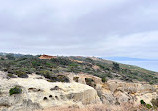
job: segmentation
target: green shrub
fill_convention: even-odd
[[[41,62],[36,60],[32,61],[33,68],[34,67],[40,66]]]
[[[102,69],[106,69],[105,68],[104,66],[100,64],[95,64],[98,66]]]
[[[146,106],[149,110],[150,109],[153,107],[149,104],[146,104]]]
[[[3,58],[1,58],[1,60],[6,60]]]
[[[118,63],[113,62],[113,65],[112,69],[116,71],[120,71],[120,67]]]
[[[90,58],[86,58],[85,61],[86,62],[90,62],[90,63],[94,64],[94,60]]]
[[[73,62],[67,58],[61,57],[57,57],[59,58],[55,58],[51,59],[51,62],[55,63],[57,65],[69,65]]]
[[[58,75],[57,77],[57,81],[60,82],[70,82],[68,78],[66,76],[62,75]]]
[[[18,94],[22,93],[22,89],[20,87],[16,86],[15,87],[10,89],[9,92],[10,96],[14,94]]]
[[[51,82],[68,82],[66,83],[70,82],[68,78],[66,76],[62,75],[58,75],[56,76],[54,75],[49,78],[47,79],[50,79],[46,81]]]
[[[106,65],[103,65],[98,63],[96,65],[98,66],[103,70],[111,71],[110,70]]]
[[[7,54],[6,57],[10,60],[15,60],[15,58],[13,54]]]
[[[11,78],[16,78],[16,76],[10,73],[6,75]]]
[[[51,71],[45,70],[40,70],[42,71],[38,72],[39,74],[44,76],[45,78],[50,79],[51,79],[52,75],[53,75]]]
[[[23,78],[28,78],[28,76],[26,72],[19,70],[17,71],[15,71],[15,73],[18,77]]]
[[[47,70],[42,70],[39,72],[42,76],[43,75],[51,74],[51,72]]]
[[[107,81],[105,76],[104,78],[103,76],[102,81],[102,82],[106,82]]]
[[[72,63],[70,64],[69,65],[69,66],[74,67],[78,67],[78,64],[76,63]]]
[[[141,99],[140,103],[143,105],[145,105],[146,104],[143,99],[142,101]]]
[[[155,83],[152,81],[150,81],[149,84],[152,85]]]

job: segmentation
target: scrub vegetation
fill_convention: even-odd
[[[65,57],[61,56],[47,60],[48,59],[39,59],[40,54],[35,56],[31,55],[12,54],[0,53],[0,70],[6,72],[9,78],[13,78],[17,77],[22,78],[27,78],[29,74],[35,73],[39,75],[41,75],[50,80],[50,82],[61,81],[66,82],[70,82],[63,76],[58,76],[56,75],[63,74],[66,72],[72,72],[77,74],[80,73],[85,73],[96,76],[102,78],[102,81],[105,82],[109,79],[118,79],[129,82],[138,81],[143,81],[148,82],[151,84],[157,84],[158,82],[158,73],[156,72],[151,71],[135,66],[122,64],[111,61],[105,60],[100,58],[90,57],[80,57],[75,56]],[[93,68],[96,67],[98,68]]]

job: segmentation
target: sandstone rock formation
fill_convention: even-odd
[[[118,101],[119,103],[128,102],[135,104],[133,105],[138,105],[140,104],[140,100],[144,100],[146,103],[151,104],[151,100],[158,97],[158,93],[156,91],[157,89],[153,86],[148,84],[136,83],[128,83],[116,80],[111,80],[106,83],[109,87],[110,90],[114,96]]]
[[[110,80],[104,83],[100,80],[102,79],[91,75],[83,74],[79,74],[77,75],[72,73],[66,74],[65,75],[69,78],[70,82],[71,83],[55,82],[48,82],[47,79],[41,76],[35,74],[29,75],[29,78],[15,78],[9,79],[5,76],[6,74],[2,72],[0,72],[0,111],[33,111],[39,109],[43,109],[48,108],[54,106],[81,106],[91,104],[95,104],[118,105],[126,103],[130,103],[136,106],[140,104],[140,100],[144,100],[147,103],[152,105],[151,100],[157,98],[158,96],[158,85],[150,85],[146,83],[129,83],[118,80]],[[22,90],[22,94],[17,94],[9,95],[9,90],[15,86],[19,86]],[[87,77],[91,81],[89,82],[86,81]]]
[[[20,78],[8,79],[10,80],[5,79],[1,79],[0,86],[1,91],[0,100],[0,110],[5,111],[31,111],[36,109],[47,108],[52,106],[69,105],[77,104],[79,105],[94,104],[99,103],[101,102],[99,98],[95,89],[87,85],[82,84],[74,82],[70,83],[65,83],[57,82],[53,83],[49,82],[44,79],[36,79],[40,77],[33,76],[28,77],[30,78],[25,79]],[[9,93],[9,89],[13,88],[15,86],[20,86],[22,89],[22,94],[15,94],[10,96]]]
[[[95,88],[103,104],[119,104],[128,103],[126,102],[133,104],[135,106],[139,105],[140,104],[140,100],[144,100],[147,104],[151,104],[152,106],[151,100],[157,98],[158,96],[158,85],[150,85],[146,83],[129,83],[118,80],[110,80],[105,83],[102,83],[100,78],[91,75],[81,74],[80,75],[76,75],[73,77],[78,77],[78,82],[84,84],[86,84],[85,80],[86,78],[90,78],[93,79],[96,85],[96,87]]]

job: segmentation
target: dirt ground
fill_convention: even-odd
[[[116,105],[105,105],[101,104],[103,105],[89,105],[81,108],[77,107],[54,107],[43,110],[37,110],[40,111],[158,111],[158,109],[152,110],[150,110],[142,106],[134,107],[132,107],[134,106],[130,104]]]

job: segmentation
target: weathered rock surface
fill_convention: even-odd
[[[109,81],[103,85],[105,87],[102,87],[102,98],[104,102],[106,98],[106,102],[107,100],[106,104],[108,103],[112,103],[109,101],[113,101],[114,103],[116,99],[116,103],[122,104],[120,103],[133,103],[134,105],[138,105],[140,104],[140,100],[144,100],[147,103],[152,105],[151,100],[156,98],[158,97],[158,93],[156,92],[157,88],[156,84],[155,86],[147,84],[137,83],[128,83],[116,80],[111,80]],[[109,99],[107,98],[116,98],[114,99]]]
[[[16,78],[8,79],[6,78],[4,73],[0,73],[1,76],[0,81],[0,111],[31,111],[41,109],[43,109],[55,106],[79,106],[91,104],[98,104],[102,103],[108,105],[119,105],[125,103],[130,103],[134,105],[138,105],[140,104],[140,100],[144,100],[147,104],[152,104],[150,100],[155,99],[158,97],[158,85],[150,85],[146,83],[131,83],[123,82],[119,80],[110,80],[104,83],[102,83],[101,79],[95,76],[82,74],[78,75],[71,74],[67,74],[67,76],[70,80],[70,83],[54,82],[49,82],[43,77],[33,74],[34,75],[29,75],[29,78]],[[20,86],[22,89],[22,93],[20,94],[9,95],[9,90],[16,86]],[[94,88],[87,85],[86,80],[86,78],[91,78],[93,85],[94,83],[96,84]],[[78,81],[76,82],[73,81]]]
[[[10,80],[5,79],[1,79],[0,86],[1,91],[0,98],[0,110],[5,111],[31,111],[37,109],[48,108],[48,107],[64,105],[71,105],[75,104],[82,105],[100,103],[100,98],[99,98],[95,89],[87,85],[82,84],[74,82],[70,83],[63,83],[59,82],[53,83],[47,81],[43,79],[37,79],[33,77],[32,77],[25,79],[20,78],[8,79]],[[22,94],[15,94],[11,96],[9,94],[9,89],[12,88],[17,85],[22,87]],[[53,89],[55,90],[50,90]]]
[[[110,80],[105,83],[102,83],[100,78],[91,75],[81,74],[80,75],[76,75],[73,77],[78,77],[78,82],[84,84],[86,84],[85,80],[86,78],[90,78],[93,79],[96,85],[95,89],[96,89],[97,92],[99,97],[101,98],[102,102],[102,103],[107,104],[120,104],[127,103],[132,103],[134,105],[138,105],[140,104],[140,100],[144,100],[147,103],[152,105],[151,100],[157,98],[158,96],[158,85],[152,85],[145,83],[129,83],[118,80]]]

